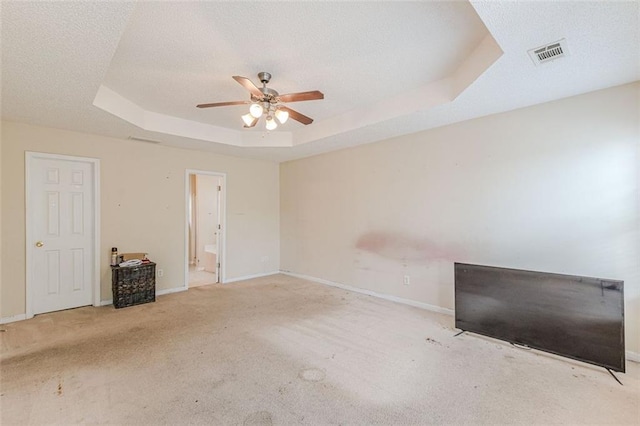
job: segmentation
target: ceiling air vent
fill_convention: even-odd
[[[529,55],[534,63],[537,65],[552,61],[566,56],[569,54],[565,38],[560,40],[528,51]]]

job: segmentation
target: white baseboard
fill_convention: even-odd
[[[107,300],[101,300],[99,306],[104,306],[111,305],[113,304],[113,300],[111,299]]]
[[[228,279],[222,284],[224,284],[235,283],[233,282],[243,281],[251,279],[264,277],[273,275],[281,273],[281,271],[274,271],[270,272],[250,275],[239,277]]]
[[[391,295],[379,293],[352,286],[334,282],[328,280],[290,272],[280,271],[280,273],[291,276],[331,286],[346,290],[368,295],[387,300],[416,307],[434,312],[453,316],[454,312],[453,310],[417,301],[406,299]]]
[[[626,360],[638,363],[640,363],[640,353],[629,351],[627,350],[625,353]]]
[[[176,287],[178,288],[174,288],[159,290],[156,291],[156,296],[161,295],[163,295],[175,293],[185,291],[189,288],[185,287]]]
[[[26,314],[18,314],[20,315],[15,315],[10,317],[0,318],[0,324],[4,324],[19,321],[21,321],[26,319]]]

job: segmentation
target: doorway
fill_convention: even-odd
[[[186,179],[186,236],[185,240],[186,264],[186,275],[185,280],[187,288],[222,282],[223,266],[224,199],[224,187],[225,175],[221,173],[187,170]]]
[[[90,305],[100,306],[99,253],[99,159],[30,152],[25,153],[26,225],[26,317],[30,318],[37,314]]]

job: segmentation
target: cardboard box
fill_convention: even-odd
[[[125,261],[135,259],[139,259],[141,260],[146,258],[147,253],[121,253],[122,261]]]

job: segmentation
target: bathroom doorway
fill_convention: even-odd
[[[186,212],[186,287],[194,287],[222,282],[222,256],[224,210],[224,199],[223,195],[225,175],[218,173],[188,170],[186,175],[187,183]]]

